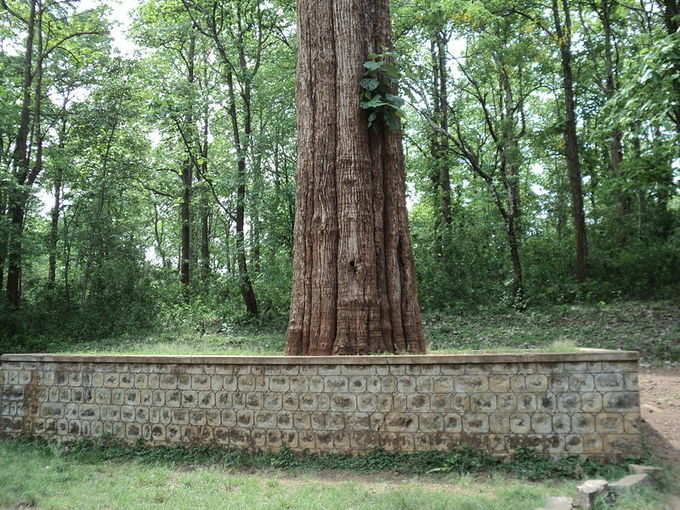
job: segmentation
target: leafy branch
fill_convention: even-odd
[[[368,56],[369,60],[363,63],[365,71],[360,82],[361,92],[361,98],[360,107],[368,112],[368,127],[372,128],[379,119],[392,130],[399,130],[399,121],[404,115],[401,109],[404,103],[404,99],[392,93],[397,90],[397,83],[401,73],[394,62],[396,55],[393,51],[383,53],[373,53]]]

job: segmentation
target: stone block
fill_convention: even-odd
[[[198,406],[202,408],[211,408],[215,407],[215,394],[210,391],[199,391],[197,396]]]
[[[578,453],[582,453],[584,448],[583,439],[582,435],[576,435],[572,434],[565,437],[565,450],[572,454]]]
[[[571,391],[582,392],[589,392],[594,390],[595,385],[593,376],[589,374],[574,374],[569,377],[569,388]]]
[[[522,394],[517,394],[517,410],[525,412],[529,411],[531,412],[537,410],[537,395],[528,393]]]
[[[591,413],[598,412],[602,410],[602,397],[600,393],[584,392],[586,393],[581,394],[581,407],[582,411]]]
[[[608,487],[608,482],[605,480],[588,480],[577,486],[576,496],[574,499],[574,504],[579,508],[586,510],[592,508],[597,498],[605,493]]]
[[[455,377],[455,392],[466,393],[487,392],[489,388],[489,381],[488,376],[482,375],[469,375],[464,376]]]
[[[548,376],[541,374],[534,374],[525,376],[525,391],[532,392],[544,392],[548,390]]]
[[[417,417],[410,413],[390,413],[386,415],[385,422],[385,429],[389,432],[416,432],[418,429],[418,421]]]
[[[191,389],[196,390],[211,390],[211,376],[207,375],[200,374],[198,375],[191,375]]]
[[[496,393],[505,393],[510,391],[510,377],[507,375],[489,375],[489,391]]]
[[[467,433],[479,434],[480,433],[487,433],[489,430],[489,418],[487,414],[472,413],[468,413],[463,415],[463,430]]]
[[[611,392],[604,394],[604,407],[606,411],[627,411],[639,408],[639,392]]]
[[[581,406],[581,401],[579,393],[565,393],[558,396],[558,409],[563,412],[572,413],[580,410]]]
[[[634,474],[628,475],[614,482],[610,483],[608,488],[610,492],[619,495],[630,491],[634,488],[638,488],[651,483],[651,478],[649,473],[638,473]]]
[[[544,510],[571,510],[574,502],[572,497],[548,497],[545,501],[544,506]]]
[[[444,427],[444,420],[440,414],[432,413],[424,413],[419,415],[419,430],[422,432],[438,432],[443,431]]]
[[[497,395],[497,404],[496,406],[499,411],[508,412],[515,411],[517,408],[517,399],[514,393],[503,393]]]
[[[349,384],[348,378],[345,376],[328,376],[324,378],[324,391],[330,393],[344,393],[348,392]]]
[[[263,408],[263,394],[258,392],[254,392],[246,394],[245,405],[246,409],[258,410]]]
[[[531,416],[531,430],[536,433],[542,434],[552,432],[552,420],[550,415],[545,413],[536,413]]]
[[[510,432],[510,418],[508,415],[504,415],[492,414],[489,418],[489,426],[490,432],[494,433],[503,434]]]
[[[348,412],[356,410],[356,396],[352,394],[336,394],[331,397],[330,402],[330,409],[334,411],[343,411]]]
[[[414,394],[407,395],[407,409],[413,411],[428,411],[430,408],[430,401],[429,394],[423,393],[418,393]]]
[[[357,396],[357,407],[359,411],[364,412],[372,412],[377,410],[377,396],[374,394],[361,394]]]
[[[496,400],[496,395],[493,393],[478,393],[470,396],[470,407],[473,412],[479,412],[490,413],[495,411],[497,403]]]
[[[198,392],[194,391],[181,391],[181,406],[184,408],[193,408],[198,406]]]
[[[426,393],[432,393],[433,381],[431,376],[421,376],[416,378],[416,391]]]
[[[572,417],[572,431],[576,433],[595,433],[595,422],[594,415],[590,414],[580,413],[575,413]]]
[[[662,468],[656,466],[629,464],[628,466],[630,474],[645,474],[649,475],[653,479],[658,479],[663,472]]]
[[[510,429],[512,433],[517,434],[526,434],[530,432],[531,428],[531,418],[529,414],[520,413],[522,414],[514,414],[510,416]]]
[[[602,374],[595,375],[595,386],[597,390],[603,391],[619,391],[624,389],[624,383],[622,374],[618,373],[606,373]]]
[[[294,411],[299,409],[299,397],[297,394],[293,394],[289,393],[290,394],[284,394],[282,398],[282,406],[284,410],[290,411]]]
[[[397,391],[400,393],[410,393],[416,391],[416,376],[399,376],[397,379]]]
[[[621,414],[607,413],[601,413],[596,416],[596,431],[602,433],[623,433],[623,418]]]
[[[449,413],[444,415],[444,427],[447,432],[462,432],[462,417],[458,414]]]
[[[276,413],[277,419],[277,428],[282,430],[293,429],[294,427],[293,417],[292,413],[284,412]]]

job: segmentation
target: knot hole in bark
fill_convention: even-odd
[[[356,272],[357,270],[356,264],[355,260],[350,260],[349,264],[350,268],[351,271]]]

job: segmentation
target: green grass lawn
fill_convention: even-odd
[[[0,441],[0,508],[23,508],[77,510],[229,509],[314,510],[401,510],[455,509],[460,510],[530,510],[541,506],[546,496],[572,495],[575,485],[574,481],[533,482],[500,474],[478,475],[460,474],[408,476],[383,471],[357,474],[353,471],[320,471],[312,469],[241,468],[212,463],[196,463],[138,460],[129,457],[113,460],[90,456],[84,451],[71,455],[63,447],[14,441]],[[655,489],[645,489],[621,501],[618,508],[634,510],[661,510],[664,499],[663,494]]]
[[[481,350],[489,352],[513,352],[524,349],[567,352],[583,347],[637,350],[649,361],[680,360],[680,303],[668,301],[651,302],[630,302],[589,305],[564,305],[518,312],[498,309],[455,314],[439,313],[424,313],[424,322],[429,351],[442,353]],[[40,346],[41,350],[66,353],[135,354],[178,354],[271,355],[282,354],[284,349],[285,329],[247,326],[231,327],[228,332],[200,335],[193,331],[157,333],[145,336],[135,335],[70,344],[62,342],[52,342]]]

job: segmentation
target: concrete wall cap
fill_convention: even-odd
[[[544,363],[614,361],[639,361],[638,351],[623,351],[599,349],[580,349],[576,352],[555,353],[539,352],[488,353],[480,352],[455,354],[393,355],[323,356],[236,356],[214,355],[111,355],[89,354],[52,354],[46,353],[24,354],[4,354],[0,356],[0,362],[50,362],[123,363],[188,364],[249,365],[444,365],[494,363]]]

